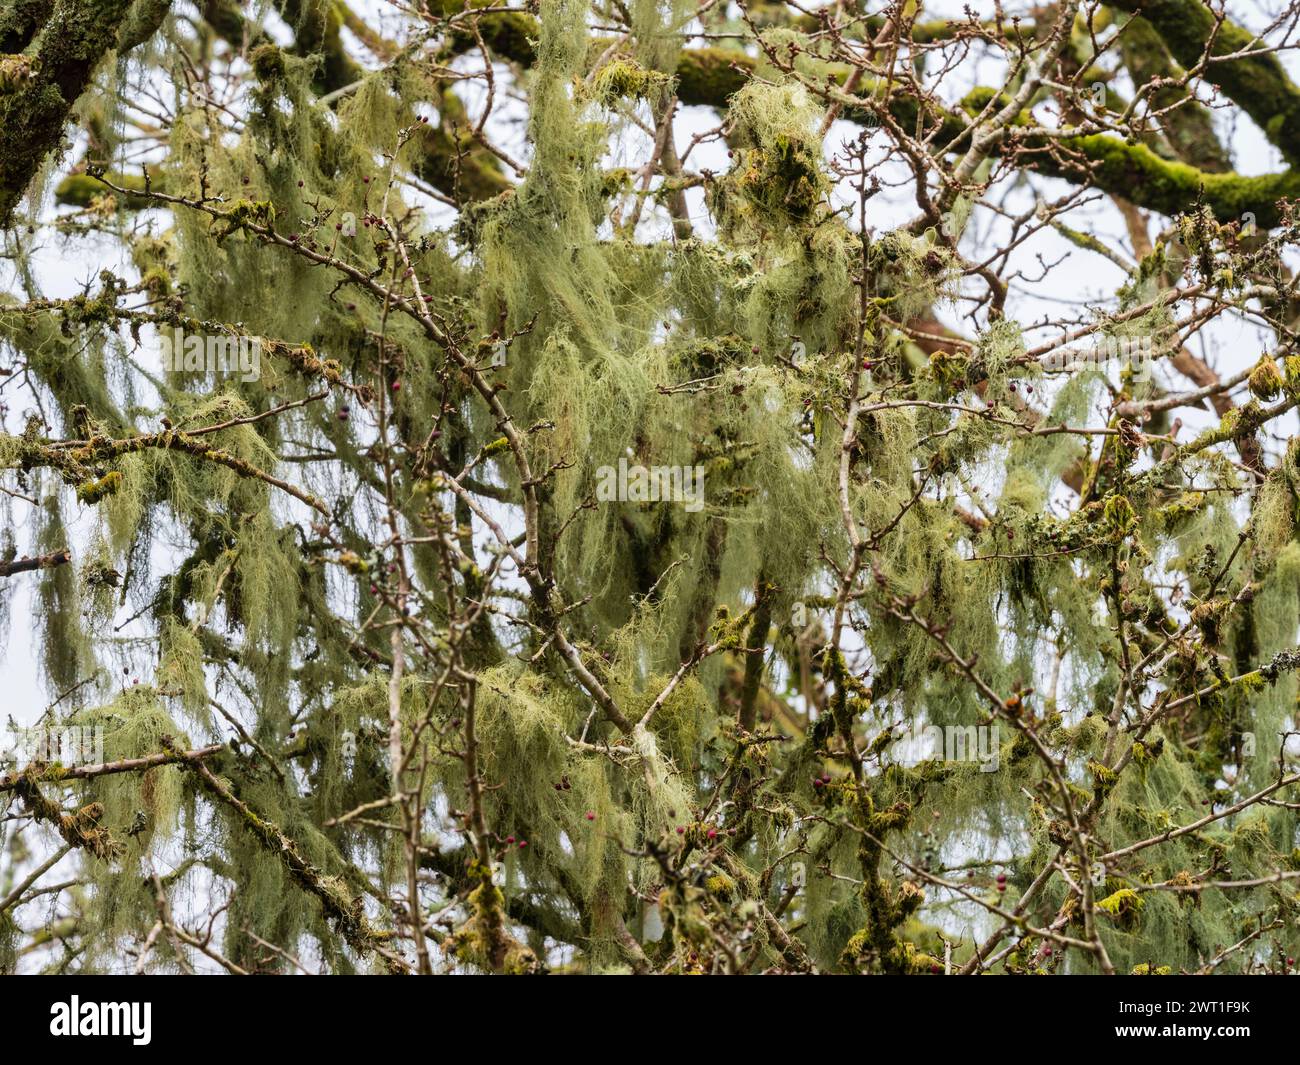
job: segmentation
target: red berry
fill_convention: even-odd
[[[685,831],[684,826],[678,826],[675,831],[679,835],[683,835]]]
[[[710,839],[715,839],[717,835],[717,831],[713,829],[709,829],[706,836]]]
[[[515,841],[515,837],[512,835],[505,838],[507,839],[504,841],[508,844],[513,844]]]
[[[397,392],[401,390],[402,386],[400,381],[392,381],[391,389],[393,392]]]
[[[527,841],[521,840],[518,845],[519,849],[523,849],[527,847]]]
[[[588,821],[594,821],[597,815],[592,811],[587,811],[585,816]]]

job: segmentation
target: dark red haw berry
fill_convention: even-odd
[[[367,176],[363,176],[361,180],[364,184],[368,184],[369,183],[371,179]]]
[[[297,187],[302,188],[304,187],[304,181],[300,179],[297,183]]]
[[[377,594],[378,589],[376,585],[372,584],[369,587],[369,591],[371,595]]]
[[[349,418],[349,412],[346,408],[342,408],[337,413],[337,417],[339,421],[347,421]]]
[[[527,841],[521,840],[518,845],[519,849],[523,849],[527,847]]]
[[[679,835],[683,835],[685,832],[685,826],[678,826],[675,831]]]
[[[335,230],[341,232],[342,228],[342,223],[336,223]]]
[[[357,308],[357,304],[350,302],[346,304],[346,309],[349,311],[355,311]]]
[[[933,964],[930,969],[931,973],[937,975],[942,974],[943,970],[941,966],[937,964]]]
[[[1017,392],[1017,386],[1015,382],[1010,382],[1008,387],[1011,392]]]
[[[391,389],[393,392],[397,392],[401,390],[402,386],[400,381],[392,381]]]
[[[997,890],[1000,892],[1006,892],[1006,883],[999,883],[997,886]]]
[[[506,837],[505,843],[510,844],[515,843],[515,837],[513,835]]]
[[[1288,956],[1286,959],[1286,965],[1289,967],[1294,966],[1296,960],[1292,957]]]
[[[812,782],[813,786],[819,789],[824,787],[824,783],[821,778],[814,778]]]
[[[1052,957],[1052,949],[1050,946],[1046,946],[1043,951],[1044,957]]]
[[[592,811],[587,811],[585,816],[588,821],[594,821],[597,815]]]
[[[714,829],[710,829],[707,833],[707,837],[710,839],[715,839],[717,836],[717,831]]]
[[[250,184],[250,180],[247,176],[241,177],[241,184],[246,185]]]
[[[297,243],[299,239],[298,234],[290,234],[289,238],[288,238],[291,243]]]

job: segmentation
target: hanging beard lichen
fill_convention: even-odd
[[[442,2],[393,13],[405,30],[391,39],[340,5],[177,15],[135,4],[164,28],[128,62],[96,69],[104,102],[78,105],[88,150],[54,192],[65,213],[32,226],[87,255],[121,251],[48,297],[33,234],[10,232],[0,347],[16,389],[0,408],[0,622],[29,601],[44,699],[20,720],[40,741],[0,773],[0,899],[59,848],[70,848],[47,921],[35,887],[0,910],[0,968],[367,972],[1281,972],[1300,943],[1295,892],[1300,453],[1269,435],[1300,402],[1300,366],[1287,334],[1232,381],[1189,350],[1206,319],[1262,303],[1282,322],[1296,218],[1217,170],[1180,198],[1175,111],[1129,145],[1111,131],[1040,138],[1040,97],[1077,113],[1068,63],[1087,67],[1073,20],[1039,41],[1074,42],[1048,80],[938,94],[927,57],[966,40],[939,20],[887,24],[929,50],[885,41],[886,20],[830,26],[811,16],[638,0],[627,8],[542,0],[533,13]],[[1046,203],[1036,171],[1179,218],[1141,260],[1067,224],[1069,198]],[[1104,298],[1064,310],[1055,254],[1012,260],[1039,228],[1124,272]],[[138,116],[136,60],[170,94]],[[1269,233],[1242,232],[1244,202]],[[1020,93],[1035,117],[1002,111]]]

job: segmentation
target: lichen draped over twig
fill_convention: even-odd
[[[7,230],[19,279],[0,299],[0,346],[31,409],[2,408],[0,594],[30,580],[51,707],[35,726],[47,747],[0,776],[0,802],[22,812],[0,869],[0,969],[60,961],[30,921],[52,846],[84,863],[58,895],[68,955],[85,969],[222,967],[228,971],[1039,972],[1285,971],[1297,941],[1296,671],[1300,666],[1299,444],[1270,437],[1299,404],[1293,152],[1300,94],[1273,53],[1199,0],[1043,5],[1031,25],[928,19],[899,2],[875,12],[542,0],[535,13],[434,2],[390,40],[343,2],[281,4],[292,46],[234,3],[202,4],[202,33],[161,5],[57,2],[39,26],[25,4],[0,13],[0,138],[26,137],[22,153],[0,151],[0,215],[10,217],[74,116],[87,147],[63,160],[53,221],[29,194],[30,231]],[[1123,273],[1106,307],[1049,325],[1017,317],[1016,247],[1043,231]],[[126,257],[63,298],[39,292],[35,234],[118,242]],[[1196,90],[1211,83],[1282,151],[1286,169],[1252,178],[1235,173]],[[1191,349],[1212,320],[1261,323],[1274,338],[1240,375],[1222,378]],[[950,94],[932,69],[975,47],[1005,60],[1004,83]],[[1099,193],[1113,198],[1131,247],[1120,249],[1071,213]],[[67,765],[49,737],[102,737],[102,762]],[[178,75],[158,114],[133,66]],[[910,220],[882,223],[902,174]],[[714,109],[698,136],[675,124],[689,107]],[[500,108],[514,108],[525,143],[510,143]],[[1214,412],[1181,437],[1178,409]],[[73,41],[52,36],[75,15],[91,20]],[[1155,241],[1139,208],[1170,216]]]

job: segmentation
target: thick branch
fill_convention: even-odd
[[[32,767],[10,774],[0,775],[0,792],[18,790],[22,781],[40,780],[54,782],[89,779],[101,776],[148,770],[159,766],[183,762],[197,762],[224,749],[220,743],[188,751],[168,751],[140,757],[77,767],[37,770]]]
[[[0,563],[0,577],[6,577],[21,573],[56,567],[70,562],[70,553],[66,550],[62,550],[43,555],[33,556],[27,556],[12,561]]]
[[[1208,62],[1203,75],[1243,109],[1293,166],[1300,162],[1300,89],[1287,75],[1278,58],[1249,31],[1228,20],[1217,26],[1214,14],[1202,0],[1111,0],[1112,7],[1143,16],[1155,29],[1175,59],[1188,69],[1199,65],[1212,39],[1211,57],[1248,52],[1259,53],[1225,62]]]
[[[27,76],[10,81],[14,88],[0,89],[0,224],[7,225],[14,208],[49,153],[59,145],[72,108],[87,87],[96,67],[117,44],[119,29],[131,5],[131,0],[57,0],[27,66]]]

